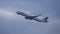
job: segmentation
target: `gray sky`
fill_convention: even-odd
[[[58,14],[60,14],[59,10],[60,12],[60,0],[0,0],[0,34],[60,34],[60,15]],[[31,21],[29,20],[24,19],[24,17],[22,16],[15,15],[17,14],[15,12],[17,11],[21,11],[27,13],[27,14],[36,15],[41,14],[39,13],[44,14],[42,16],[43,18],[47,16],[49,17],[48,21],[50,22],[47,23],[43,23],[32,20]],[[41,18],[40,16],[39,18]]]

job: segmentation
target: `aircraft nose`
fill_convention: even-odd
[[[17,11],[16,13],[18,14],[20,12]]]
[[[20,13],[18,10],[16,13]]]
[[[17,13],[17,12],[16,11],[16,13]]]

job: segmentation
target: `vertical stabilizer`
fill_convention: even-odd
[[[46,23],[47,21],[48,17],[46,17],[43,19]]]

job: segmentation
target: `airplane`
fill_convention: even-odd
[[[48,17],[46,17],[43,19],[42,20],[36,17],[38,17],[42,15],[42,14],[34,16],[31,16],[23,12],[17,11],[16,13],[19,15],[25,16],[25,19],[34,20],[39,22],[43,22],[47,23],[48,21],[47,22]]]

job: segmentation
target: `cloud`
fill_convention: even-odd
[[[54,4],[53,3],[54,0],[53,1],[52,0],[50,1],[49,0],[47,1],[47,0],[44,1],[44,0],[43,1],[41,0],[41,1],[37,1],[37,0],[36,1],[34,0],[33,1],[30,1],[30,0],[28,1],[26,0],[26,1],[20,1],[20,0],[16,0],[16,1],[14,0],[14,1],[7,1],[7,0],[4,1],[0,1],[1,3],[0,3],[0,31],[1,33],[0,34],[47,34],[47,33],[50,34],[51,33],[51,34],[57,31],[56,30],[60,30],[60,29],[58,29],[60,27],[60,19],[57,16],[59,16],[59,15],[56,15],[56,13],[59,13],[59,12],[57,12],[56,8],[57,6],[55,5],[54,4],[56,4],[56,2],[54,2]],[[54,19],[49,18],[49,19],[51,19],[51,20],[49,20],[49,22],[45,24],[44,22],[43,24],[41,22],[36,22],[32,20],[31,21],[25,20],[24,17],[21,16],[17,16],[15,12],[17,9],[18,11],[20,10],[23,9],[22,12],[28,13],[27,14],[32,14],[32,11],[35,16],[35,14],[40,14],[41,12],[42,14],[47,14],[48,15],[48,18],[50,16],[51,17],[52,16]],[[56,19],[55,16],[57,17]],[[27,25],[26,23],[28,23]],[[47,9],[47,12],[46,12]],[[55,33],[58,34],[58,33]],[[15,18],[15,17],[17,17]],[[7,18],[5,19],[5,18]],[[52,2],[51,1],[52,1]],[[51,3],[51,4],[50,3]],[[59,5],[59,4],[58,4]],[[55,7],[54,7],[55,6]],[[2,8],[2,9],[1,8]],[[14,18],[14,19],[13,18]],[[58,19],[57,19],[58,18]],[[59,27],[58,27],[59,26]],[[55,29],[56,28],[56,29]],[[55,31],[54,30],[55,30]]]
[[[6,33],[8,33],[8,30],[12,34],[13,33],[13,34],[17,34],[18,33],[19,34],[19,33],[23,33],[23,34],[26,33],[29,34],[30,33],[30,34],[37,34],[37,33],[40,34],[41,33],[41,34],[44,34],[44,33],[47,34],[48,33],[48,34],[51,33],[51,31],[54,33],[54,30],[51,29],[54,29],[56,25],[57,26],[58,24],[60,24],[60,19],[52,19],[52,20],[49,20],[49,22],[45,24],[41,24],[41,22],[36,22],[32,20],[32,21],[28,21],[28,20],[26,21],[26,20],[24,20],[24,18],[22,16],[18,16],[16,14],[16,13],[9,10],[5,10],[5,9],[0,9],[0,16],[4,18],[7,18],[7,19],[3,20],[0,21],[1,23],[2,23],[2,26],[4,29],[1,29],[1,30],[4,30],[4,32],[7,31]],[[31,12],[30,11],[24,11],[23,9],[22,12],[28,13],[28,14],[31,14]],[[25,24],[25,23],[28,23],[28,24]],[[13,20],[12,18],[14,18]],[[3,21],[3,22],[1,22],[1,21]],[[30,24],[30,23],[32,23]],[[17,17],[16,17],[17,16]],[[15,18],[16,17],[16,18]],[[12,19],[12,20],[11,19]],[[1,25],[1,24],[0,24]],[[58,27],[57,27],[58,28]]]
[[[0,9],[0,17],[9,18],[13,18],[17,15],[15,13],[8,10],[2,9]]]

